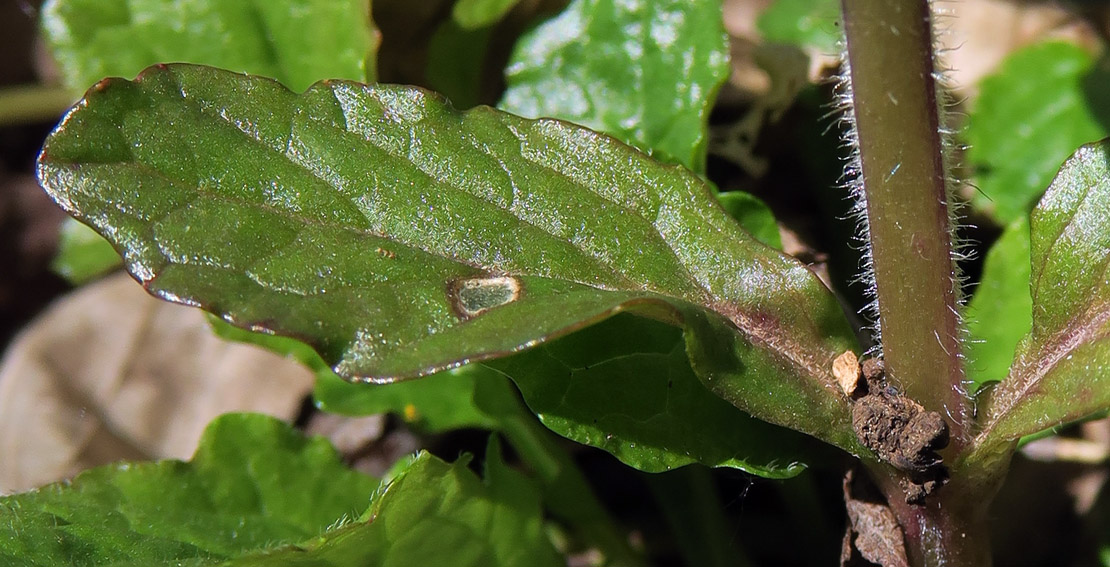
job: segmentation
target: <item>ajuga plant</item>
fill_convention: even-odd
[[[1105,143],[1084,146],[1065,162],[1030,216],[1032,322],[1004,379],[988,389],[970,381],[956,229],[959,217],[930,5],[924,0],[843,0],[839,103],[849,156],[843,182],[851,189],[866,259],[860,273],[872,301],[865,330],[854,328],[835,296],[806,265],[752,235],[726,212],[745,208],[746,198],[721,194],[705,180],[707,112],[728,68],[718,2],[575,0],[560,16],[528,33],[510,63],[501,108],[456,109],[445,97],[417,87],[373,83],[376,42],[362,2],[51,2],[46,27],[67,77],[92,86],[47,140],[38,162],[40,183],[59,205],[109,240],[133,277],[152,294],[216,314],[221,331],[299,355],[319,370],[324,408],[389,394],[409,408],[419,404],[419,386],[461,392],[454,405],[475,408],[471,422],[501,432],[531,471],[530,477],[504,464],[497,440],[491,441],[482,482],[461,461],[452,466],[422,453],[380,484],[340,468],[327,450],[264,420],[239,416],[216,422],[192,462],[94,470],[67,484],[5,499],[0,555],[16,564],[126,564],[343,565],[414,564],[553,565],[562,562],[544,528],[543,509],[614,564],[643,564],[546,430],[607,450],[627,464],[652,473],[696,463],[781,478],[795,474],[808,457],[793,429],[854,457],[843,487],[850,525],[844,553],[884,565],[989,565],[988,509],[1022,437],[1105,411],[1110,405],[1110,282],[1105,275],[1110,241],[1110,154]],[[445,45],[462,51],[491,41],[487,27],[514,4],[459,0]],[[160,63],[130,79],[100,78],[152,60],[201,62],[230,68]],[[457,69],[439,66],[438,76],[465,101],[468,83]],[[218,30],[221,42],[181,39],[200,29]],[[612,64],[612,56],[644,56],[634,69]],[[106,506],[109,522],[90,521]]]

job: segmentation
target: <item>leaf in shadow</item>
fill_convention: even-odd
[[[966,310],[968,337],[965,346],[967,379],[971,382],[968,391],[974,393],[989,383],[1001,381],[1007,374],[1013,361],[1016,347],[1032,327],[1032,302],[1029,289],[1030,273],[1030,240],[1028,219],[1022,217],[1012,223],[990,249],[985,261],[982,277]]]

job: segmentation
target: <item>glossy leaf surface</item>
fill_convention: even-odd
[[[967,325],[969,337],[965,344],[967,361],[966,376],[971,383],[968,391],[975,392],[985,384],[1002,380],[1008,374],[1018,343],[1032,328],[1032,300],[1030,296],[1030,241],[1028,220],[1020,217],[1006,229],[987,254],[981,279],[967,308]]]
[[[42,19],[47,43],[61,70],[63,82],[78,93],[105,76],[131,77],[147,66],[163,62],[183,62],[209,65],[278,78],[296,90],[304,89],[314,81],[335,77],[363,81],[374,80],[377,40],[367,12],[369,3],[357,0],[297,0],[285,3],[206,0],[175,4],[154,0],[50,0],[44,7]],[[81,224],[69,220],[63,227],[60,249],[52,268],[73,283],[83,283],[119,266],[119,257],[109,244]]]
[[[695,171],[705,170],[708,115],[719,89],[729,75],[728,40],[722,24],[721,3],[716,0],[664,0],[649,2],[615,2],[607,0],[573,0],[562,14],[535,29],[518,43],[505,73],[508,87],[498,108],[531,118],[546,117],[565,119],[614,136],[666,160],[682,164]]]
[[[979,189],[972,201],[975,206],[988,212],[1001,224],[1006,225],[1029,212],[1066,158],[1079,146],[1110,135],[1110,123],[1105,121],[1110,111],[1110,74],[1096,67],[1093,56],[1082,48],[1069,43],[1051,42],[1027,47],[1010,55],[996,74],[982,80],[980,94],[970,113],[966,134],[969,143],[968,162],[977,169],[976,182]]]
[[[991,391],[979,443],[984,445],[1012,440],[1110,407],[1110,277],[1107,272],[1110,246],[1110,145],[1106,141],[1082,147],[1067,160],[1031,217],[1032,296],[1033,306],[1032,331],[1020,342],[1009,377]]]
[[[630,308],[686,327],[691,364],[712,391],[758,417],[800,429],[854,451],[856,441],[848,426],[847,404],[831,376],[831,360],[855,342],[835,299],[803,265],[754,241],[718,207],[707,186],[685,169],[662,166],[610,138],[557,121],[529,121],[483,107],[460,114],[422,90],[327,81],[298,96],[269,80],[194,66],[154,67],[134,82],[116,80],[100,83],[52,136],[40,159],[40,179],[61,205],[117,242],[129,270],[153,292],[171,300],[203,306],[240,327],[271,330],[308,341],[345,377],[380,380],[408,377],[514,352]]]
[[[210,65],[275,78],[298,92],[323,77],[362,80],[374,77],[376,38],[369,17],[367,0],[291,0],[286,2],[205,0],[169,3],[162,0],[50,0],[43,8],[43,27],[67,85],[78,92],[106,76],[132,77],[150,65],[166,62],[184,62]]]
[[[175,461],[112,465],[87,471],[70,482],[50,485],[29,493],[0,498],[0,562],[6,565],[48,566],[61,565],[215,565],[238,556],[285,543],[294,543],[317,537],[338,521],[352,519],[365,510],[379,481],[346,468],[333,448],[323,439],[306,439],[282,422],[261,415],[233,414],[219,418],[209,426],[191,463]]]

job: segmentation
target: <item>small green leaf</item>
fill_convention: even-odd
[[[971,382],[969,392],[975,392],[987,383],[1002,380],[1009,371],[1017,345],[1032,327],[1032,300],[1030,296],[1030,240],[1028,219],[1021,217],[1010,224],[987,254],[981,280],[967,309],[969,339],[965,344],[967,379]]]
[[[1093,104],[1106,106],[1105,97],[1091,99],[1086,91],[1090,85],[1110,82],[1110,74],[1095,67],[1094,57],[1082,48],[1069,43],[1051,42],[1027,47],[1011,54],[996,73],[982,81],[980,94],[970,113],[966,134],[969,143],[968,160],[977,170],[976,181],[980,191],[973,199],[973,205],[989,213],[1001,224],[1005,225],[1027,214],[1062,163],[1076,147],[1110,135],[1106,125],[1099,122]]]
[[[1107,265],[1110,260],[1110,231],[1106,222],[1110,215],[1110,142],[1105,141],[1081,147],[1063,166],[1031,217],[1032,297],[1032,331],[1020,342],[1009,377],[989,392],[984,424],[976,444],[985,447],[1005,442],[1110,408],[1110,287]]]
[[[369,3],[365,0],[290,0],[285,2],[206,0],[167,2],[163,0],[49,0],[43,9],[43,28],[67,86],[79,92],[106,76],[131,77],[152,64],[171,61],[204,64],[275,78],[297,92],[326,77],[373,81],[376,44],[375,32],[369,18]]]
[[[267,329],[307,341],[345,377],[381,380],[414,376],[515,352],[629,309],[685,327],[691,363],[711,391],[758,417],[813,434],[853,452],[859,447],[849,423],[848,404],[832,378],[831,360],[856,343],[836,300],[804,265],[756,242],[723,212],[703,182],[684,168],[661,166],[613,139],[555,120],[528,121],[484,107],[460,114],[423,90],[329,80],[297,96],[270,80],[195,66],[154,67],[134,81],[102,81],[56,131],[40,155],[39,179],[61,205],[117,242],[129,270],[152,292],[170,300],[201,306],[244,328]]]
[[[452,18],[460,26],[465,29],[476,29],[489,26],[496,23],[521,0],[458,0],[455,4],[452,11]]]
[[[615,2],[604,0],[574,0],[561,15],[537,28],[518,42],[506,71],[508,87],[498,108],[527,117],[548,117],[568,120],[615,136],[646,151],[699,172],[705,170],[708,116],[717,92],[729,75],[728,37],[723,28],[720,0],[663,0],[648,2]]]
[[[45,566],[66,565],[214,565],[246,553],[318,537],[337,523],[355,518],[366,509],[378,481],[345,468],[333,448],[322,438],[307,439],[280,421],[260,415],[234,414],[218,418],[207,428],[192,462],[166,461],[156,463],[116,464],[86,471],[69,482],[47,486],[35,491],[0,499],[0,563],[7,565]]]
[[[725,210],[750,234],[761,242],[778,250],[782,250],[782,243],[777,223],[770,209],[763,201],[748,193],[741,191],[728,191],[717,194],[717,199]]]
[[[384,492],[378,495],[362,521],[342,527],[314,542],[232,561],[227,567],[274,567],[290,565],[307,565],[323,567],[422,567],[436,565],[467,567],[553,567],[567,564],[553,548],[544,531],[540,497],[534,482],[502,463],[498,444],[492,441],[487,454],[484,482],[467,468],[467,458],[450,465],[422,452],[392,480]]]
[[[58,251],[50,267],[53,271],[75,285],[83,284],[117,268],[121,265],[120,257],[109,242],[87,226],[71,218],[62,224]]]
[[[777,0],[759,16],[757,24],[759,31],[767,41],[796,45],[815,49],[827,54],[834,54],[840,51],[838,44],[842,36],[838,23],[840,16],[840,5],[836,0]]]

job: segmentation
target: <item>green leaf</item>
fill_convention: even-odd
[[[109,242],[87,226],[71,218],[62,223],[58,251],[51,265],[53,271],[75,285],[83,284],[117,268],[121,265],[120,257]]]
[[[322,438],[306,439],[283,422],[261,415],[234,414],[220,417],[208,427],[191,462],[124,463],[88,470],[69,482],[52,485],[27,493],[0,499],[0,564],[24,566],[83,565],[212,565],[250,552],[318,537],[339,522],[352,519],[365,510],[378,481],[345,468],[333,448]]]
[[[977,169],[976,182],[980,191],[973,199],[974,206],[990,214],[1001,224],[1005,225],[1028,213],[1063,162],[1077,146],[1109,136],[1108,126],[1098,120],[1096,105],[1107,106],[1105,93],[1093,99],[1088,91],[1093,85],[1110,83],[1110,74],[1095,67],[1094,58],[1082,48],[1068,43],[1050,42],[1031,46],[1015,52],[1008,57],[997,73],[982,80],[980,94],[970,113],[966,134],[970,146],[967,153],[968,162]]]
[[[754,241],[717,206],[707,185],[683,168],[662,166],[608,137],[558,121],[531,121],[482,107],[460,114],[422,90],[329,80],[297,96],[270,80],[185,65],[154,67],[134,81],[102,81],[52,135],[39,160],[40,181],[63,207],[117,242],[129,270],[152,292],[168,299],[204,307],[243,328],[270,330],[307,341],[343,376],[383,381],[417,375],[512,353],[629,309],[686,327],[691,364],[713,392],[758,417],[810,433],[853,451],[859,447],[849,423],[848,405],[831,374],[831,360],[856,344],[836,300],[804,265]]]
[[[183,3],[158,0],[48,0],[41,15],[44,34],[63,75],[63,80],[70,89],[80,92],[105,76],[131,77],[152,64],[171,61],[204,64],[277,78],[295,90],[302,90],[314,81],[330,78],[374,81],[377,38],[368,14],[369,2],[362,0],[295,0],[284,2],[228,2],[224,0],[205,0]],[[63,226],[60,250],[52,268],[72,283],[80,284],[118,267],[119,258],[109,243],[77,223],[69,222]]]
[[[43,10],[43,30],[69,88],[79,91],[107,76],[131,77],[150,65],[163,62],[182,62],[204,64],[275,78],[298,92],[317,80],[328,78],[373,80],[377,34],[369,20],[369,3],[365,0],[289,0],[282,2],[256,1],[197,0],[188,2],[167,2],[163,0],[49,0]]]
[[[452,11],[452,18],[460,26],[465,29],[476,29],[489,26],[496,23],[521,0],[458,0],[455,4]]]
[[[1030,296],[1030,241],[1028,220],[1023,217],[1011,223],[987,254],[981,280],[967,309],[968,339],[965,344],[965,353],[967,358],[966,375],[970,383],[969,391],[973,393],[987,383],[1002,380],[1009,371],[1017,345],[1032,327],[1032,300]]]
[[[370,523],[357,522],[339,529],[316,542],[232,561],[228,567],[272,567],[290,565],[307,565],[323,567],[387,566],[392,567],[422,567],[430,565],[520,567],[565,565],[566,561],[557,554],[546,536],[538,491],[533,482],[502,463],[499,446],[492,441],[486,459],[485,481],[481,480],[467,468],[467,458],[448,464],[422,452],[377,497],[364,518]]]
[[[750,234],[761,242],[778,250],[782,250],[782,243],[777,223],[770,209],[763,201],[748,193],[741,191],[729,191],[717,194],[717,199],[725,210]]]
[[[419,380],[402,381],[389,384],[358,384],[345,381],[335,376],[318,380],[314,394],[322,410],[347,415],[366,415],[389,412],[397,415],[420,430],[432,433],[470,427],[499,430],[496,420],[479,409],[473,399],[477,380],[502,378],[476,364],[437,373]]]
[[[691,370],[679,331],[671,326],[627,315],[619,315],[592,327],[513,356],[485,363],[511,377],[521,390],[526,402],[548,428],[575,441],[604,449],[628,465],[649,472],[660,472],[696,463],[714,467],[730,467],[768,478],[788,478],[803,471],[802,460],[810,456],[805,437],[754,419],[718,397],[705,388]]]
[[[840,16],[840,5],[836,0],[777,0],[758,17],[757,26],[766,41],[791,44],[815,49],[828,54],[834,54],[840,51],[839,42],[842,36],[838,23]]]
[[[482,99],[484,72],[487,52],[493,32],[493,28],[481,28],[472,30],[461,27],[451,19],[441,24],[432,37],[428,46],[428,59],[425,75],[428,85],[447,97],[456,108],[468,108],[478,105]]]
[[[614,136],[640,148],[701,173],[705,169],[708,115],[718,91],[729,75],[728,38],[724,30],[719,0],[661,0],[650,2],[615,2],[608,0],[574,0],[560,16],[541,25],[518,42],[505,73],[508,87],[498,108],[527,117],[548,117],[568,120]]]
[[[1110,215],[1110,142],[1106,141],[1081,147],[1063,166],[1031,216],[1032,300],[1032,331],[1020,342],[1009,377],[989,392],[984,424],[976,443],[983,447],[1005,442],[1110,408],[1110,287],[1107,265],[1110,260],[1110,231],[1106,222]]]

